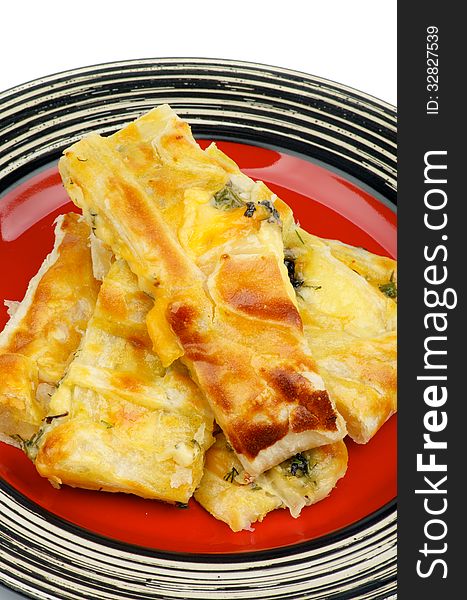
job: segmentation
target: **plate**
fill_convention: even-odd
[[[187,119],[203,145],[214,139],[251,177],[261,179],[290,204],[303,227],[319,235],[335,238],[395,257],[396,248],[395,185],[395,109],[354,90],[304,74],[266,66],[222,60],[186,59],[162,59],[114,63],[71,71],[35,81],[1,94],[0,162],[1,298],[19,299],[54,241],[51,223],[57,214],[71,209],[54,165],[62,149],[92,129],[108,134],[159,103],[169,102],[182,118]],[[357,598],[388,598],[395,590],[396,418],[392,418],[366,447],[349,443],[349,472],[327,500],[306,509],[296,521],[284,511],[275,511],[251,532],[233,533],[191,501],[187,511],[121,494],[114,495],[67,488],[53,490],[19,451],[0,443],[0,544],[5,558],[0,580],[14,589],[38,598]],[[0,313],[1,326],[6,319],[5,310]]]
[[[286,511],[277,511],[255,526],[255,532],[232,533],[225,524],[214,519],[192,500],[187,510],[181,511],[160,503],[122,494],[115,495],[67,488],[56,490],[37,474],[32,464],[19,450],[3,445],[0,449],[0,476],[29,499],[58,516],[84,528],[122,541],[162,550],[181,552],[211,553],[267,550],[317,538],[352,524],[394,499],[396,478],[395,419],[392,419],[368,445],[360,446],[349,441],[349,466],[347,474],[328,499],[304,511],[299,521],[294,522]],[[395,214],[371,195],[334,172],[287,153],[236,142],[216,141],[219,147],[236,161],[246,174],[266,182],[274,192],[290,204],[303,227],[325,237],[335,237],[381,254],[395,254]],[[28,178],[4,196],[0,204],[2,240],[0,250],[5,259],[4,277],[0,285],[0,296],[22,299],[28,282],[53,244],[53,222],[58,214],[76,209],[63,188],[57,168],[53,165]],[[19,271],[16,257],[22,257],[25,262]],[[373,473],[371,483],[365,481],[367,470]],[[7,319],[6,308],[2,307],[0,318]],[[201,140],[201,146],[207,146],[211,141]],[[379,468],[383,461],[386,469]]]

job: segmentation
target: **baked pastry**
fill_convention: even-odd
[[[171,502],[187,502],[202,477],[204,454],[212,442],[213,416],[182,364],[175,363],[166,370],[153,352],[145,322],[146,316],[153,303],[147,295],[139,290],[136,278],[123,260],[113,263],[102,284],[95,310],[77,353],[59,387],[51,399],[49,411],[36,444],[34,460],[38,472],[57,486],[62,484],[114,492],[124,492]]]
[[[391,258],[377,255],[363,248],[349,245],[337,240],[321,239],[325,244],[329,246],[333,255],[367,280],[372,285],[377,288],[388,297],[397,302],[397,262]]]
[[[216,442],[206,454],[206,461],[203,477],[195,495],[197,501],[216,518],[227,523],[234,532],[246,529],[252,531],[252,524],[263,519],[271,511],[278,508],[288,508],[294,518],[298,517],[304,507],[314,504],[328,496],[340,478],[344,476],[347,468],[347,449],[343,441],[309,450],[298,454],[265,472],[253,481],[248,476],[224,435],[220,433],[217,437]]]
[[[79,214],[71,213],[57,217],[55,229],[55,244],[51,253],[47,256],[37,274],[31,279],[22,303],[8,302],[11,317],[0,336],[0,439],[20,447],[36,433],[47,410],[49,400],[79,344],[94,307],[100,283],[94,279],[89,248],[89,227]]]
[[[327,388],[334,398],[339,411],[344,417],[350,437],[358,443],[366,443],[397,409],[397,336],[396,332],[397,294],[396,262],[389,258],[381,257],[364,250],[333,241],[321,239],[302,230],[284,229],[287,262],[291,279],[294,285],[307,339]]]
[[[283,259],[282,216],[278,207],[285,207],[262,182],[255,183],[239,171],[237,165],[213,147],[203,152],[192,137],[189,127],[167,106],[162,105],[108,138],[90,135],[66,150],[59,166],[65,186],[76,205],[80,207],[97,236],[120,257],[126,261],[137,276],[140,289],[155,298],[154,308],[148,313],[147,324],[154,347],[165,367],[180,357],[212,406],[215,417],[248,473],[255,476],[302,450],[341,440],[346,433],[345,424],[328,394],[305,339],[295,296]]]

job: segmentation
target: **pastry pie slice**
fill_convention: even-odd
[[[325,383],[346,423],[349,435],[358,443],[366,443],[397,409],[397,355],[396,315],[397,309],[396,264],[394,260],[337,242],[324,240],[300,230],[298,238],[294,230],[285,233],[286,256],[308,342]]]
[[[339,332],[323,332],[319,335],[310,330],[308,334],[316,357],[320,372],[345,419],[350,437],[357,443],[367,443],[381,427],[397,410],[397,340],[395,331],[386,332],[370,337],[357,337]]]
[[[194,140],[189,127],[167,106],[161,106],[108,138],[90,135],[66,150],[60,162],[60,169],[64,183],[73,201],[80,207],[99,238],[128,264],[137,277],[140,289],[155,298],[154,308],[148,314],[147,325],[155,349],[165,367],[180,357],[208,400],[218,422],[248,473],[255,476],[302,450],[341,440],[346,433],[345,424],[328,394],[306,341],[296,299],[284,262],[281,210],[285,207],[261,182],[254,182],[239,171],[237,165],[213,147],[203,152]]]
[[[93,275],[89,245],[90,228],[78,214],[72,213],[59,217],[56,222],[54,248],[44,261],[38,272],[31,280],[22,303],[9,303],[11,317],[0,336],[0,439],[19,446],[36,433],[46,412],[50,397],[80,342],[83,333],[94,308],[99,286]]]
[[[396,261],[388,257],[376,255],[363,248],[352,246],[336,240],[329,240],[323,239],[322,241],[329,246],[333,255],[367,280],[372,285],[376,287],[387,296],[395,300],[397,299],[397,265]]]
[[[246,529],[252,531],[251,524],[262,520],[271,511],[278,508],[288,508],[293,517],[298,517],[302,509],[327,497],[347,469],[347,449],[343,441],[309,450],[298,454],[260,475],[255,481],[251,481],[224,435],[222,433],[217,436],[216,442],[207,452],[204,474],[200,484],[195,493],[196,500],[216,518],[227,523],[234,532]]]
[[[213,441],[212,434],[213,420],[211,412],[183,365],[175,363],[166,370],[153,352],[145,321],[153,302],[145,293],[139,290],[136,278],[122,259],[113,263],[102,284],[95,310],[77,353],[58,389],[51,399],[49,411],[36,446],[35,464],[39,473],[56,485],[64,484],[98,490],[133,493],[140,496],[173,502],[187,502],[201,478],[205,451]]]

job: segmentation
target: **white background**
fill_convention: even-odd
[[[0,4],[0,21],[3,25],[0,40],[0,91],[35,78],[71,68],[109,61],[134,58],[191,56],[240,59],[296,69],[346,84],[396,105],[396,0],[125,0],[8,0]]]

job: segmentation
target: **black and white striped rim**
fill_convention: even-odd
[[[111,132],[158,104],[167,102],[192,125],[195,136],[247,142],[301,154],[345,172],[393,203],[396,198],[396,115],[393,107],[365,94],[333,82],[286,69],[229,60],[176,58],[127,61],[78,69],[39,79],[0,94],[0,193],[37,168],[56,159],[64,148],[91,130]],[[217,555],[176,554],[140,548],[92,534],[46,512],[0,480],[0,582],[34,598],[223,599],[379,599],[396,598],[396,510],[395,501],[352,527],[310,542],[273,551]]]

